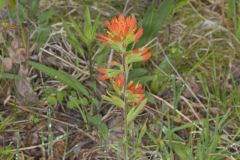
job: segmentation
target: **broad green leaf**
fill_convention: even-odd
[[[67,73],[63,71],[54,69],[38,63],[37,62],[29,61],[27,62],[35,68],[46,74],[51,77],[57,80],[58,80],[74,89],[80,93],[81,93],[87,97],[89,98],[89,94],[87,90],[78,80],[74,78],[70,75]]]
[[[97,127],[101,134],[104,139],[106,139],[108,136],[109,130],[107,126],[102,120],[102,119],[101,115],[98,114],[94,116],[88,116],[88,122],[96,127]]]

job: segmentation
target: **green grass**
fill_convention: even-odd
[[[239,8],[237,0],[226,0],[225,7],[220,3],[205,3],[196,0],[182,1],[153,1],[153,7],[150,2],[141,0],[119,1],[106,0],[102,1],[83,0],[79,2],[65,1],[60,2],[54,1],[50,4],[42,4],[44,8],[39,9],[37,0],[32,1],[32,5],[28,6],[27,0],[23,0],[17,7],[9,7],[9,14],[1,9],[7,5],[0,2],[1,19],[17,23],[17,16],[20,24],[15,27],[22,31],[20,38],[24,43],[37,44],[28,61],[20,64],[14,64],[11,71],[5,72],[1,65],[0,80],[0,88],[4,89],[8,98],[0,101],[0,159],[33,159],[37,153],[34,148],[38,148],[42,154],[43,159],[56,156],[56,152],[60,154],[62,159],[74,158],[87,159],[96,158],[109,159],[122,157],[121,138],[122,134],[121,121],[121,111],[114,106],[117,102],[108,103],[101,95],[106,95],[106,89],[111,90],[109,84],[98,81],[97,67],[102,66],[108,66],[107,61],[112,58],[119,59],[108,46],[102,46],[96,40],[96,35],[105,31],[104,20],[117,15],[126,7],[127,15],[133,15],[139,20],[145,31],[143,36],[138,45],[143,46],[147,44],[153,54],[152,61],[134,65],[129,79],[144,84],[148,101],[143,112],[139,115],[134,115],[129,126],[129,139],[128,143],[130,159],[197,160],[240,160],[239,140],[240,136],[240,85]],[[3,88],[3,81],[18,81],[23,76],[28,77],[40,100],[36,105],[23,106],[17,102],[17,91],[11,86]],[[14,36],[9,33],[2,32],[0,23],[0,32],[3,33],[4,43],[0,43],[1,48],[0,55],[1,60],[8,56],[8,49]],[[28,64],[28,74],[22,74],[18,69]],[[34,136],[38,144],[25,142],[29,140],[26,135]],[[27,10],[32,11],[32,15],[27,14]],[[224,8],[224,15],[219,11]],[[41,128],[38,132],[33,128]],[[226,25],[222,20],[230,23]],[[45,9],[49,7],[49,12]],[[138,47],[133,45],[129,47]]]

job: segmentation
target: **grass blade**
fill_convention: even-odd
[[[35,68],[46,74],[51,77],[57,80],[58,80],[76,90],[81,93],[87,97],[89,97],[89,94],[87,90],[79,81],[75,79],[70,75],[67,73],[63,71],[54,69],[38,63],[31,61],[29,61],[27,62]]]

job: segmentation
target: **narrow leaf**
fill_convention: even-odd
[[[133,121],[142,111],[144,107],[147,102],[147,99],[145,99],[137,106],[135,107],[137,108],[132,108],[129,112],[127,116],[127,123],[129,123]]]
[[[124,102],[118,97],[114,96],[113,98],[103,95],[102,94],[102,98],[110,103],[119,107],[124,108]]]
[[[102,117],[98,114],[99,115],[92,116],[88,116],[88,120],[90,124],[95,125],[93,126],[97,127],[101,134],[104,139],[106,139],[108,135],[109,131],[109,130],[106,124],[102,121]]]
[[[89,94],[87,90],[78,80],[73,78],[72,76],[67,73],[63,71],[54,69],[38,63],[31,61],[29,61],[27,62],[35,68],[46,74],[51,77],[58,80],[67,85],[71,87],[81,93],[87,97],[89,97]]]

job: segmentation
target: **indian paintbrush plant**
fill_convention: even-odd
[[[105,23],[107,27],[107,31],[106,34],[99,34],[97,39],[105,45],[109,46],[114,49],[116,53],[121,58],[119,62],[115,61],[111,62],[110,68],[98,68],[99,72],[102,74],[98,79],[104,81],[109,79],[115,92],[108,92],[108,95],[103,95],[102,98],[112,104],[118,107],[123,110],[124,129],[124,133],[122,141],[123,147],[124,156],[125,160],[129,159],[128,147],[128,143],[127,143],[129,139],[128,134],[128,128],[130,124],[142,111],[147,101],[147,99],[144,94],[144,89],[142,85],[138,83],[133,82],[128,80],[129,75],[129,71],[134,68],[131,67],[134,62],[144,62],[150,59],[152,54],[147,48],[132,49],[128,49],[128,46],[132,44],[136,44],[143,33],[143,28],[138,28],[136,19],[132,17],[125,18],[122,14],[118,17],[114,17],[111,21],[106,20]]]

